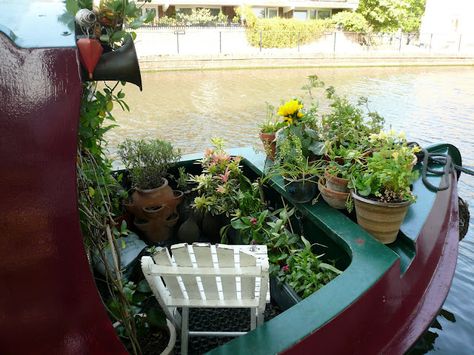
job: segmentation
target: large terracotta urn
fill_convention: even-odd
[[[167,179],[163,179],[163,183],[159,188],[145,190],[137,189],[132,193],[130,202],[125,205],[126,209],[134,216],[134,224],[137,229],[142,232],[149,241],[156,243],[169,239],[172,235],[172,231],[179,218],[177,207],[183,200],[183,193],[178,190],[173,190],[169,185]]]

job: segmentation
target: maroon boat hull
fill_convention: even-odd
[[[76,185],[77,132],[81,97],[81,82],[76,48],[22,49],[15,46],[4,34],[0,33],[0,95],[2,107],[0,114],[0,160],[2,165],[0,177],[0,278],[2,285],[0,296],[0,354],[116,354],[127,352],[117,337],[101,302],[86,258],[79,225]]]
[[[320,353],[325,354],[404,354],[430,325],[447,297],[456,266],[459,236],[457,186],[454,173],[451,177],[451,188],[445,191],[438,192],[435,203],[421,232],[416,241],[416,256],[403,274],[400,273],[400,262],[395,263],[383,277],[359,299],[327,324],[285,351],[286,354]]]

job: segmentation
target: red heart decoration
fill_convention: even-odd
[[[103,49],[100,43],[97,39],[82,38],[77,41],[77,46],[79,50],[81,63],[86,69],[89,75],[89,79],[92,79],[94,70],[102,54]]]

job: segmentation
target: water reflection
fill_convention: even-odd
[[[301,89],[308,75],[316,74],[329,85],[335,86],[340,93],[348,95],[354,101],[360,96],[369,96],[370,107],[384,116],[388,124],[395,129],[405,131],[409,139],[424,145],[444,141],[455,144],[461,151],[465,165],[474,166],[474,139],[470,136],[474,130],[474,70],[469,67],[449,68],[356,68],[310,69],[236,70],[223,71],[147,73],[143,75],[143,92],[130,85],[125,89],[131,113],[117,112],[119,127],[109,132],[107,136],[112,149],[126,137],[137,138],[157,137],[170,140],[185,153],[203,151],[209,144],[209,138],[216,136],[224,137],[230,147],[254,146],[260,149],[257,126],[265,118],[265,102],[276,104],[283,100],[304,94]],[[458,262],[452,287],[443,308],[454,316],[457,322],[451,322],[443,316],[436,319],[443,330],[432,328],[424,341],[434,346],[423,350],[438,354],[474,354],[474,272],[474,226],[471,218],[470,230],[464,240],[460,242]],[[459,193],[470,205],[474,207],[474,178],[463,174],[459,183]]]

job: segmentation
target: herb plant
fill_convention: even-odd
[[[152,189],[161,186],[169,168],[180,159],[180,151],[175,149],[169,142],[157,139],[145,141],[146,140],[136,140],[126,139],[118,148],[118,152],[125,166],[128,170],[132,181],[133,187],[141,189]]]

